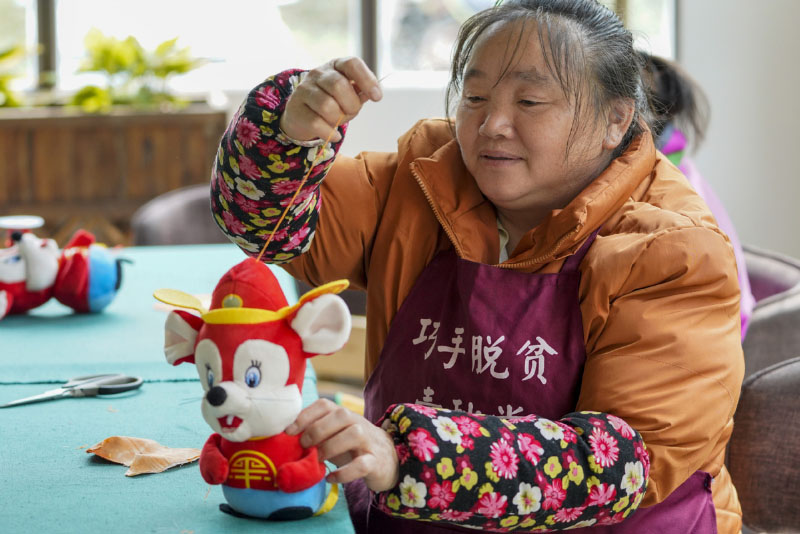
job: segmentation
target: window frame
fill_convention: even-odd
[[[56,84],[56,36],[55,13],[55,0],[36,0],[36,6],[37,28],[37,38],[41,48],[38,58],[36,87],[41,90],[46,90],[53,89]]]
[[[41,45],[37,70],[37,88],[42,89],[53,89],[57,84],[56,73],[57,63],[56,36],[57,29],[55,4],[57,0],[36,0],[38,41]],[[359,0],[360,41],[359,46],[360,56],[371,70],[377,73],[378,64],[378,41],[377,37],[378,17],[378,0]],[[672,37],[675,58],[679,57],[678,29],[679,19],[679,0],[674,0],[673,4],[674,14],[674,23],[672,29]],[[625,24],[627,16],[627,0],[616,0],[616,11]]]

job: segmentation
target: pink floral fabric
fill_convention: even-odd
[[[277,264],[289,261],[307,249],[313,237],[320,208],[319,186],[341,143],[322,146],[322,142],[297,144],[280,132],[279,121],[288,97],[306,72],[298,70],[289,70],[269,78],[253,90],[237,112],[223,136],[214,166],[211,183],[211,197],[212,209],[216,222],[231,240],[252,256],[256,256],[274,232],[264,257],[269,261]],[[275,231],[276,225],[320,151],[318,162],[304,186],[296,197],[279,229]],[[343,136],[347,125],[341,125],[338,129]]]
[[[641,437],[623,420],[615,416],[591,412],[570,413],[559,421],[550,421],[533,415],[520,418],[500,418],[410,404],[398,404],[390,407],[379,423],[393,437],[400,462],[399,484],[392,490],[375,495],[378,508],[389,515],[444,523],[496,532],[525,531],[543,532],[620,523],[637,509],[646,491],[650,461]]]

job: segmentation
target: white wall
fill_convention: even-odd
[[[354,155],[362,151],[395,151],[397,146],[396,140],[420,119],[430,117],[444,117],[445,113],[443,85],[439,87],[419,88],[399,87],[393,84],[388,78],[383,84],[384,97],[379,103],[367,102],[359,115],[349,126],[347,135],[341,149],[343,154]]]
[[[726,205],[742,242],[800,257],[800,168],[797,157],[800,153],[800,36],[796,25],[800,17],[800,0],[679,0],[678,53],[680,62],[707,92],[711,105],[711,124],[705,142],[696,155],[696,164]]]
[[[347,135],[340,151],[352,157],[363,151],[395,151],[397,147],[397,139],[408,130],[420,119],[432,117],[444,117],[444,86],[447,80],[439,80],[440,84],[430,84],[430,87],[411,87],[403,81],[401,85],[389,79],[382,84],[384,97],[379,103],[367,102],[358,117],[349,124]],[[225,101],[221,105],[227,108],[229,116],[233,115],[247,95],[245,91],[226,91],[223,96]]]

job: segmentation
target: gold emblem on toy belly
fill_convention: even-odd
[[[268,456],[253,450],[244,450],[236,453],[232,456],[229,462],[230,468],[228,480],[234,482],[238,485],[243,483],[245,488],[249,489],[254,486],[258,489],[268,489],[272,490],[277,489],[276,476],[276,469],[274,464]]]

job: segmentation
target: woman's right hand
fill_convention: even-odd
[[[370,422],[362,416],[355,413],[326,399],[318,399],[299,413],[297,419],[284,431],[290,435],[300,434],[300,445],[305,449],[316,445],[320,460],[328,460],[339,468],[327,476],[326,480],[331,483],[347,483],[362,477],[368,488],[376,492],[389,490],[396,485],[399,475],[399,463],[393,439],[386,431]]]
[[[357,115],[367,100],[379,101],[383,96],[376,76],[359,57],[348,57],[335,59],[308,72],[304,79],[294,90],[287,103],[280,121],[280,127],[284,134],[298,141],[309,141],[315,139],[326,139],[337,124],[347,122]],[[338,131],[330,138],[336,143],[342,139]]]

